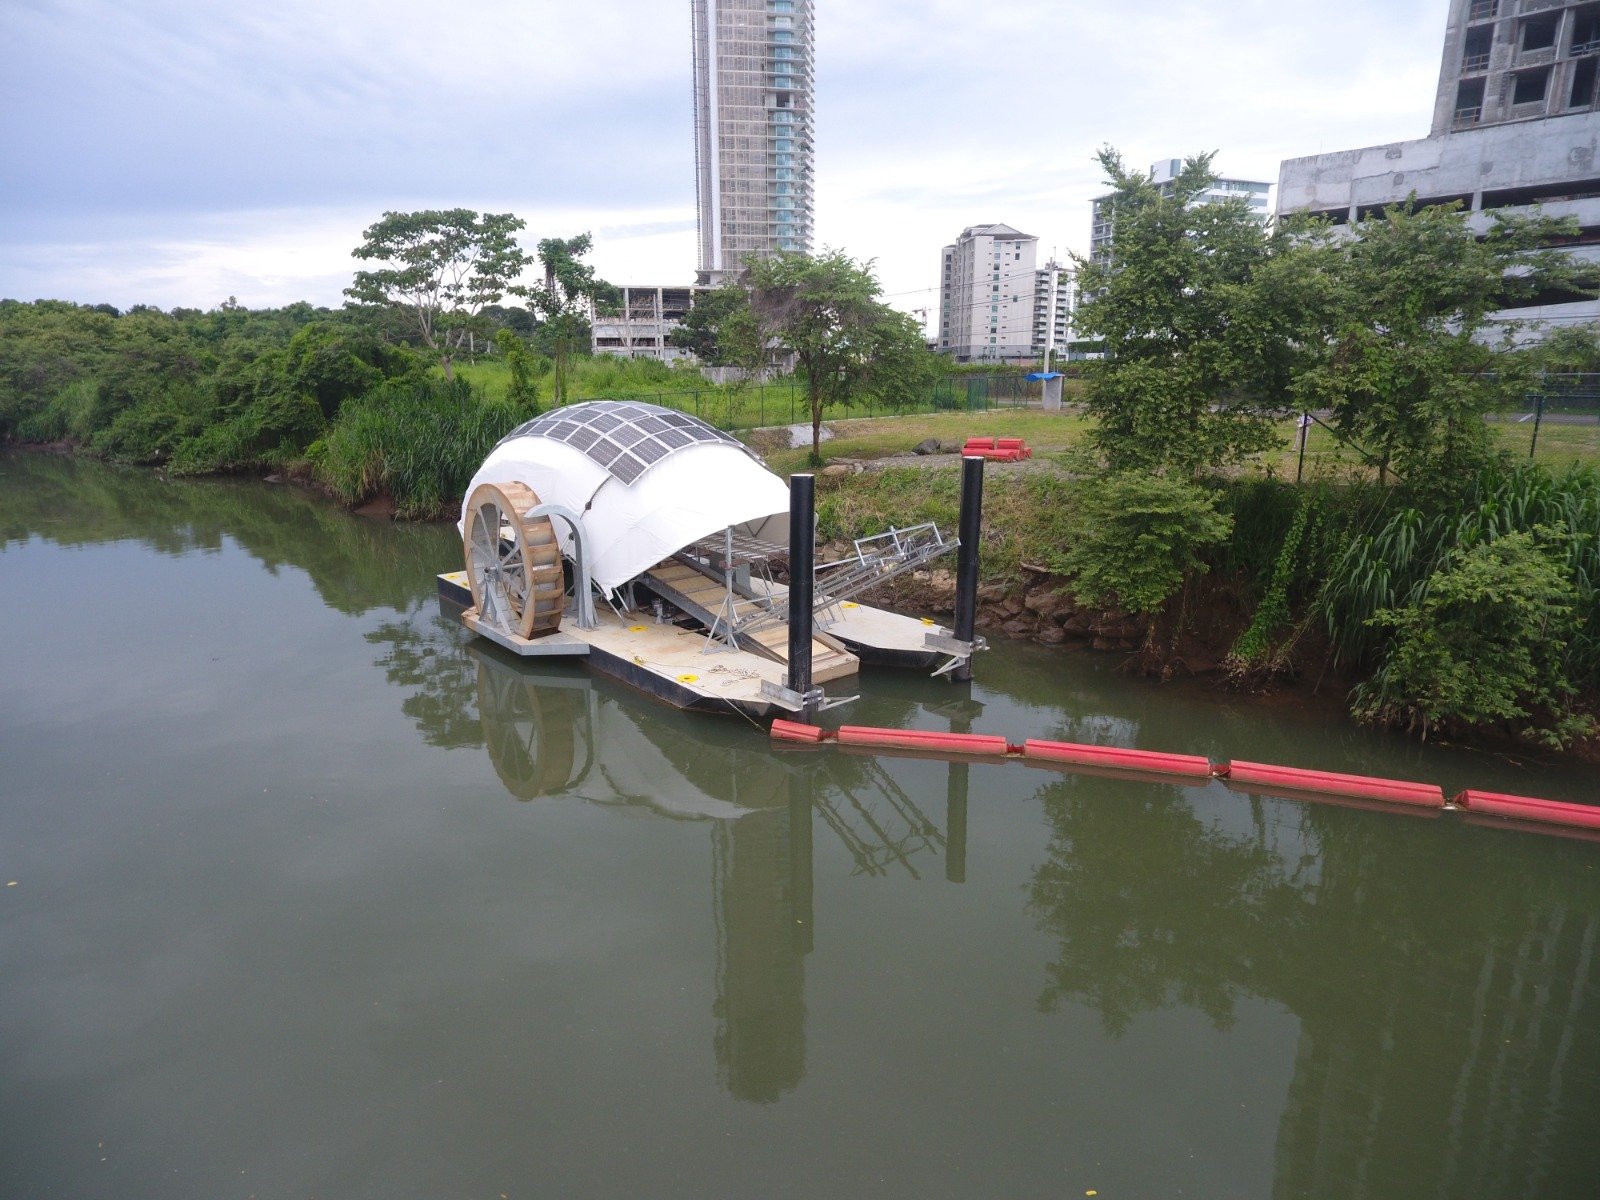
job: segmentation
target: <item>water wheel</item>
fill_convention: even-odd
[[[483,483],[471,493],[464,515],[464,552],[467,574],[479,618],[507,633],[529,639],[558,630],[564,606],[564,570],[555,531],[548,517],[526,515],[541,503],[537,495],[521,482]]]

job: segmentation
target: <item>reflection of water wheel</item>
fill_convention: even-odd
[[[526,514],[541,503],[537,495],[522,483],[480,484],[469,498],[464,516],[464,556],[472,594],[480,619],[526,639],[558,630],[564,605],[564,573],[555,531],[547,516],[529,518]]]
[[[576,709],[570,696],[560,689],[542,689],[535,679],[522,676],[514,670],[478,660],[478,703],[486,747],[498,776],[512,795],[522,800],[560,794],[581,781],[588,768],[587,761],[579,771],[577,756],[578,722],[588,715]]]

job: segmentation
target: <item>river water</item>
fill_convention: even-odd
[[[13,455],[0,461],[0,1192],[5,1198],[938,1196],[1590,1198],[1600,1178],[1600,844],[1426,818],[1035,769],[774,750],[744,721],[682,716],[573,666],[526,667],[464,637],[433,600],[433,575],[459,559],[455,530],[364,521],[288,487],[176,481],[61,458]],[[979,660],[973,687],[869,671],[849,721],[1083,740],[1372,773],[1578,800],[1597,798],[1594,775],[1358,732],[1338,715],[1128,681],[1103,657],[1001,645]]]

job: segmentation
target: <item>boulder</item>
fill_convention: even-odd
[[[1020,639],[1030,637],[1034,632],[1037,624],[1036,620],[1030,617],[1019,617],[1006,622],[1003,628],[1008,636]]]
[[[936,438],[929,437],[923,440],[913,447],[912,453],[921,456],[941,453],[942,449],[940,441]]]
[[[1024,608],[1043,617],[1053,617],[1058,613],[1070,607],[1070,600],[1056,591],[1048,589],[1041,589],[1028,593],[1024,599]]]
[[[1060,627],[1052,623],[1041,623],[1035,638],[1040,642],[1047,645],[1056,645],[1061,643],[1066,639],[1066,635]]]

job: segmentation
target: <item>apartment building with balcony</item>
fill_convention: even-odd
[[[1028,362],[1035,356],[1035,319],[1039,270],[1036,263],[1038,238],[1001,223],[967,227],[955,242],[942,248],[939,320],[937,349],[959,361]]]
[[[1450,0],[1431,135],[1425,138],[1283,161],[1279,170],[1278,213],[1311,212],[1340,223],[1361,219],[1414,196],[1419,205],[1459,202],[1479,232],[1488,231],[1495,211],[1575,218],[1580,232],[1562,245],[1567,253],[1600,271],[1600,113],[1596,113],[1596,72],[1600,65],[1600,0]],[[1497,320],[1526,322],[1535,332],[1564,325],[1600,323],[1600,300],[1563,294],[1543,297],[1527,308],[1496,314]]]
[[[699,282],[715,285],[739,270],[745,256],[811,250],[813,242],[813,164],[814,32],[811,0],[692,0]]]

